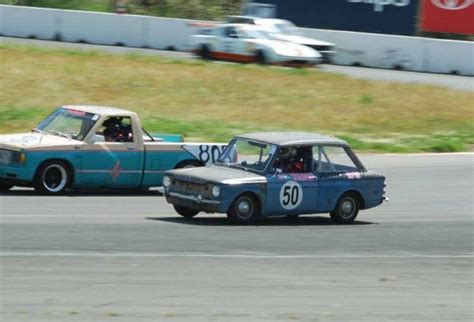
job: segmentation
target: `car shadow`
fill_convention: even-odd
[[[38,194],[35,190],[31,189],[15,189],[8,191],[4,192],[0,192],[0,196],[16,197],[29,196],[63,197],[97,197],[112,196],[135,197],[152,197],[163,196],[163,194],[156,190],[94,190],[69,190],[57,196],[45,195]]]
[[[248,225],[234,224],[225,217],[197,217],[189,219],[181,217],[147,217],[146,219],[186,225],[207,226],[342,226],[332,221],[330,217],[312,216],[301,216],[296,218],[278,217],[273,217],[256,219],[254,222]],[[351,225],[347,225],[345,226],[358,225],[366,225],[379,224],[372,222],[355,220]]]

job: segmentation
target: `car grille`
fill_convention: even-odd
[[[195,183],[181,180],[177,179],[174,179],[170,190],[181,194],[190,195],[200,195],[203,197],[210,197],[211,193],[207,186],[204,184]]]
[[[19,153],[12,151],[8,150],[0,149],[0,164],[6,165],[11,164],[17,161],[19,154]]]

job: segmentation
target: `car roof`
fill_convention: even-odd
[[[235,136],[235,138],[247,139],[257,141],[283,146],[307,145],[320,144],[329,145],[333,145],[347,147],[350,145],[346,141],[339,139],[335,137],[314,133],[300,132],[255,132]]]
[[[64,108],[89,113],[103,115],[116,115],[118,114],[130,116],[131,115],[135,115],[135,113],[130,111],[113,107],[102,106],[84,105],[66,105],[61,107]]]
[[[248,24],[240,23],[225,23],[227,24],[223,24],[219,27],[225,28],[226,27],[235,27],[244,29],[249,30],[262,30],[264,29],[260,26]]]
[[[269,22],[274,23],[288,22],[288,20],[275,18],[269,18],[250,16],[243,16],[236,15],[232,16],[229,16],[228,19],[231,18],[238,19],[242,19],[256,21],[265,21]]]

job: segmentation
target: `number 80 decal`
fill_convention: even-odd
[[[303,191],[301,186],[297,182],[293,181],[289,181],[284,183],[280,191],[280,203],[283,208],[287,210],[291,210],[297,208],[300,204],[303,199]]]

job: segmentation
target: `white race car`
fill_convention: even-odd
[[[305,37],[298,27],[291,22],[283,19],[265,18],[246,16],[229,16],[226,21],[230,23],[248,24],[262,27],[274,39],[286,41],[311,47],[319,52],[323,57],[324,62],[328,63],[332,61],[336,52],[335,45],[332,43],[307,37]]]
[[[241,62],[257,62],[263,64],[269,64],[291,66],[312,66],[321,62],[322,58],[321,54],[309,47],[284,41],[273,39],[263,28],[256,26],[244,24],[222,24],[210,29],[204,29],[199,33],[192,36],[193,51],[205,59],[217,59]]]

